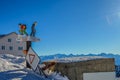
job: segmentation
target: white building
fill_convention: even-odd
[[[0,54],[12,54],[18,56],[24,56],[23,51],[24,50],[26,50],[26,42],[20,42],[16,41],[17,35],[17,33],[13,32],[5,35],[0,35]]]

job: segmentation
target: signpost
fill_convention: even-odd
[[[26,50],[23,50],[24,55],[25,53],[26,61],[26,67],[28,68],[32,68],[35,72],[38,67],[40,73],[42,73],[46,78],[47,76],[46,75],[40,67],[39,65],[40,59],[36,53],[31,47],[32,42],[40,41],[40,39],[36,37],[35,36],[36,31],[35,27],[37,23],[38,22],[34,22],[31,28],[31,33],[29,37],[27,31],[26,33],[26,28],[27,28],[25,24],[19,24],[20,30],[19,29],[20,35],[19,34],[16,40],[19,41],[26,42]],[[27,36],[24,36],[25,35]]]

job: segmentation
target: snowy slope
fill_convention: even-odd
[[[0,54],[0,80],[68,80],[68,78],[66,77],[62,77],[59,73],[55,73],[55,72],[50,75],[49,76],[48,78],[44,78],[44,77],[39,75],[35,73],[30,69],[25,68],[25,58],[23,57],[19,57],[7,54]]]
[[[26,68],[25,65],[25,58],[23,57],[19,57],[7,54],[0,54],[0,80],[69,80],[68,78],[64,76],[64,77],[60,75],[62,74],[54,72],[52,74],[47,77],[49,78],[46,78],[37,74],[30,69]],[[104,57],[93,56],[95,57],[85,56],[87,57],[72,57],[66,58],[56,59],[57,61],[62,62],[72,62],[81,61],[95,59],[99,59]],[[115,80],[120,80],[120,78],[116,78]]]

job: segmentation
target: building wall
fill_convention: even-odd
[[[66,63],[56,63],[55,68],[56,71],[60,72],[64,75],[65,75],[71,80],[83,80],[83,73],[99,72],[114,72],[115,71],[114,60],[113,58],[102,58],[104,59],[100,59],[85,61],[78,62]]]
[[[4,37],[0,38],[0,54],[12,54],[18,56],[24,56],[23,51],[24,50],[26,49],[26,43],[24,42],[20,42],[16,41],[17,35],[16,33],[11,33],[9,34]],[[2,49],[4,45],[5,49]]]

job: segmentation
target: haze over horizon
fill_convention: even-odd
[[[0,30],[0,34],[6,34],[11,32],[15,32],[20,33],[18,32],[19,28],[17,24],[22,23],[27,25],[27,31],[30,35],[31,24],[32,25],[34,21],[37,21],[38,23],[36,27],[37,32],[36,37],[38,37],[42,40],[39,42],[33,42],[33,49],[36,51],[38,55],[48,55],[60,53],[67,54],[73,53],[71,54],[86,54],[93,53],[98,54],[103,52],[108,53],[120,54],[120,4],[120,0],[1,0],[0,3],[0,14],[1,12],[0,19],[0,24],[1,28]]]

